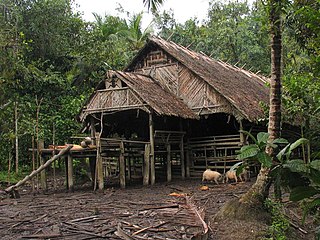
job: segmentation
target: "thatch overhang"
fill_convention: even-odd
[[[243,117],[250,121],[257,121],[265,118],[265,114],[261,106],[261,103],[268,105],[269,103],[269,88],[267,87],[268,79],[266,78],[240,68],[236,67],[221,61],[215,60],[203,54],[192,51],[171,41],[167,41],[158,37],[151,37],[146,44],[140,51],[132,61],[125,69],[127,71],[133,71],[136,63],[145,57],[143,56],[154,48],[159,47],[169,54],[172,57],[188,68],[188,69],[201,78],[211,86],[229,102]]]
[[[115,78],[119,79],[123,82],[125,86],[119,86],[106,88],[106,85],[104,81],[100,82],[94,92],[90,97],[83,108],[81,110],[79,117],[80,121],[84,121],[89,114],[105,112],[119,111],[133,109],[141,109],[147,112],[151,110],[160,115],[180,117],[186,119],[196,119],[199,117],[191,111],[184,102],[169,91],[161,86],[159,83],[150,77],[139,73],[115,71],[109,71],[106,76],[107,80]]]

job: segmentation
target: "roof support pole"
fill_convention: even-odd
[[[184,137],[182,134],[180,141],[179,148],[180,146],[180,154],[181,170],[181,175],[182,179],[185,179],[185,163],[184,148],[184,144],[183,137]],[[183,131],[183,126],[182,119],[180,119],[180,131]]]
[[[67,164],[68,168],[67,166],[68,172],[67,170],[68,186],[68,190],[69,192],[73,192],[74,191],[73,174],[73,158],[70,152],[67,157]]]
[[[152,186],[155,182],[155,164],[154,147],[154,125],[152,113],[151,111],[149,114],[149,128],[150,146],[150,181],[150,182]]]
[[[121,188],[125,188],[126,184],[125,167],[126,169],[125,165],[124,148],[124,144],[122,140],[120,143],[120,151],[119,162],[119,166],[120,174],[119,172],[120,178],[120,186]]]
[[[245,142],[245,137],[243,132],[241,131],[245,130],[243,128],[243,123],[241,118],[239,121],[240,138],[240,142],[241,146],[243,146]]]
[[[172,173],[171,158],[171,147],[170,143],[168,143],[166,144],[167,158],[167,182],[171,182],[172,178]]]
[[[96,164],[96,172],[95,174],[96,178],[95,178],[98,184],[98,188],[99,190],[103,190],[104,189],[103,172],[103,166],[101,152],[101,143],[100,134],[98,133],[96,133],[96,145],[97,149]],[[96,190],[96,184],[95,182],[95,186],[94,190]]]
[[[94,138],[95,138],[96,132],[94,118],[92,117],[90,117],[90,131],[91,137],[93,141],[92,143],[94,146],[96,142]]]
[[[146,143],[148,144],[145,144],[144,158],[143,169],[143,185],[147,185],[149,184],[150,168],[150,144]]]

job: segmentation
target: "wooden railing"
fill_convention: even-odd
[[[188,153],[187,160],[190,170],[190,176],[200,176],[204,170],[208,168],[224,173],[233,165],[237,162],[240,162],[236,158],[237,151],[241,148],[242,144],[240,140],[240,135],[224,135],[222,136],[212,136],[197,138],[193,138],[189,139],[187,145]]]

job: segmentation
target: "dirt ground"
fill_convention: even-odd
[[[207,184],[209,190],[203,191],[199,189],[202,185],[200,180],[175,180],[171,183],[158,183],[153,186],[144,187],[139,184],[129,186],[125,189],[120,189],[117,185],[108,188],[103,192],[93,192],[88,185],[78,186],[73,193],[64,192],[62,185],[59,191],[50,190],[46,193],[32,194],[30,186],[18,189],[22,198],[14,199],[0,196],[0,239],[122,239],[201,239],[204,230],[204,226],[195,213],[205,213],[204,219],[209,227],[208,239],[236,240],[247,239],[263,239],[267,228],[265,224],[253,222],[249,219],[245,221],[237,222],[229,220],[222,222],[215,222],[212,217],[223,205],[227,201],[238,197],[250,187],[254,180],[246,183],[228,184]],[[307,234],[298,229],[300,216],[294,207],[289,211],[293,224],[297,226],[292,229],[292,239],[313,239],[311,232],[308,228]]]

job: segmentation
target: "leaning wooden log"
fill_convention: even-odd
[[[9,194],[10,193],[14,191],[16,191],[14,190],[27,182],[27,181],[31,179],[35,176],[40,172],[47,168],[53,162],[57,159],[65,154],[70,151],[70,149],[74,146],[71,144],[65,148],[60,151],[57,155],[55,155],[50,159],[42,165],[37,169],[33,171],[23,179],[21,180],[16,184],[9,187],[5,189],[5,192]]]

